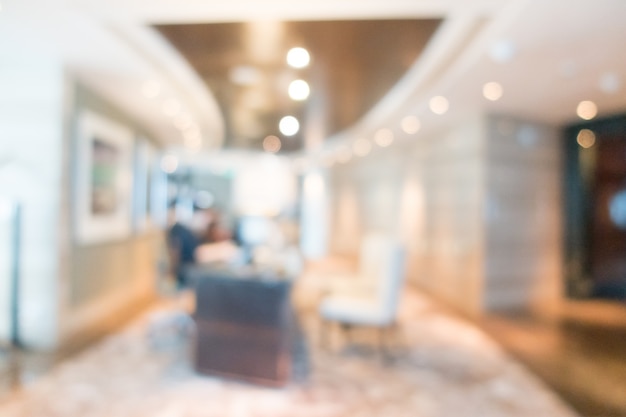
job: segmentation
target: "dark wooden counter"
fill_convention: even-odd
[[[281,386],[288,381],[291,373],[292,353],[292,312],[290,302],[290,281],[270,278],[271,276],[212,269],[205,267],[199,267],[189,271],[196,293],[196,310],[194,316],[197,327],[197,339],[195,359],[196,368],[199,372],[243,380],[264,385]]]

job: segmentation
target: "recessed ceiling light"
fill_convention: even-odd
[[[379,130],[375,133],[374,140],[379,146],[384,147],[388,147],[393,142],[394,138],[393,132],[389,129],[385,128]]]
[[[296,47],[289,50],[287,56],[287,61],[288,65],[294,68],[303,68],[309,65],[310,60],[310,56],[307,50],[300,47]]]
[[[371,146],[370,142],[366,139],[364,138],[360,138],[355,141],[353,145],[353,150],[356,156],[366,156],[371,150]]]
[[[266,137],[263,141],[263,149],[267,152],[271,153],[275,153],[279,151],[281,148],[281,142],[279,138],[273,135],[271,135]]]
[[[308,98],[310,93],[310,89],[309,85],[306,81],[302,80],[295,80],[290,83],[288,91],[290,98],[297,101],[302,101]]]
[[[577,136],[577,141],[580,146],[584,148],[589,148],[593,146],[595,144],[596,140],[596,136],[594,132],[588,129],[583,129],[581,130],[580,130]]]
[[[299,130],[300,125],[298,121],[295,117],[291,116],[285,116],[280,120],[279,125],[279,129],[282,134],[286,136],[292,136],[296,134]]]
[[[429,106],[432,112],[439,115],[443,115],[444,114],[448,111],[449,107],[449,103],[447,99],[445,97],[441,96],[436,96],[430,99]]]
[[[419,120],[416,116],[412,115],[410,115],[402,119],[401,126],[404,132],[408,134],[414,134],[418,132],[421,127],[421,124]]]
[[[578,104],[576,112],[579,117],[584,120],[590,120],[594,118],[597,114],[597,107],[595,103],[591,101],[585,100],[587,101],[582,101]]]
[[[502,96],[503,92],[502,86],[496,82],[487,82],[483,87],[483,96],[487,99],[491,101],[495,101],[499,100]]]

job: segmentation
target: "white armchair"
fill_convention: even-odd
[[[358,264],[358,268],[354,273],[335,275],[328,277],[325,290],[326,294],[356,296],[361,294],[370,294],[378,290],[379,286],[384,274],[382,270],[386,261],[385,256],[386,248],[394,242],[387,236],[375,234],[370,234],[364,238],[363,242],[360,249]]]
[[[405,249],[397,242],[391,238],[376,237],[364,241],[360,263],[360,272],[362,276],[357,282],[357,288],[350,292],[348,284],[338,292],[332,292],[322,300],[319,309],[320,316],[325,323],[338,322],[345,330],[349,330],[352,326],[370,326],[379,327],[382,336],[382,330],[395,324],[399,301],[405,278]]]

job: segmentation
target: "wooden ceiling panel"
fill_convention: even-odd
[[[329,136],[353,124],[377,103],[404,74],[419,56],[441,21],[439,19],[419,20],[325,21],[157,25],[156,29],[178,49],[214,93],[225,115],[227,128],[226,147],[259,147],[265,135],[278,135],[283,142],[283,151],[298,150],[302,145],[308,123],[324,123],[322,131]],[[310,52],[311,60],[309,67],[299,70],[288,68],[285,59],[287,51],[294,46],[304,47]],[[287,88],[290,81],[299,78],[306,80],[311,87],[311,97],[303,102],[295,102],[288,98]],[[278,125],[280,118],[288,114],[298,117],[301,123],[300,134],[290,138],[284,138],[279,134]],[[232,82],[230,74],[237,67],[251,67],[254,76],[249,85],[238,85]],[[243,120],[248,120],[247,126],[242,126]],[[257,118],[250,124],[251,117]]]

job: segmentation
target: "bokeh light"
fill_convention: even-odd
[[[310,89],[309,85],[306,81],[302,80],[295,80],[290,83],[288,91],[290,98],[297,101],[301,101],[305,100],[309,97]]]
[[[303,68],[309,65],[310,60],[310,56],[307,50],[301,47],[296,47],[289,50],[287,56],[287,61],[288,65],[294,68]]]
[[[282,145],[280,139],[273,135],[271,135],[266,137],[263,141],[263,149],[267,152],[272,153],[276,153],[280,150]]]
[[[577,141],[580,146],[584,148],[589,148],[593,146],[595,144],[596,140],[596,136],[594,132],[588,129],[583,129],[581,130],[580,130],[577,136]]]
[[[436,96],[430,99],[429,106],[432,112],[439,115],[443,115],[444,114],[448,111],[449,107],[449,103],[447,99],[445,97],[441,96]]]
[[[292,136],[296,134],[299,130],[300,126],[298,121],[295,117],[291,116],[285,116],[280,120],[279,125],[279,129],[282,134],[286,136]]]
[[[488,100],[492,101],[496,101],[500,99],[503,95],[503,91],[502,87],[499,83],[495,82],[489,82],[483,85],[483,96]]]
[[[401,122],[401,127],[404,132],[408,134],[414,134],[418,132],[420,130],[421,126],[420,120],[417,117],[413,115],[409,115],[409,116],[404,117]]]
[[[582,101],[578,104],[576,112],[579,117],[584,120],[590,120],[594,118],[597,114],[597,107],[595,103],[591,101],[585,100],[587,101]]]

